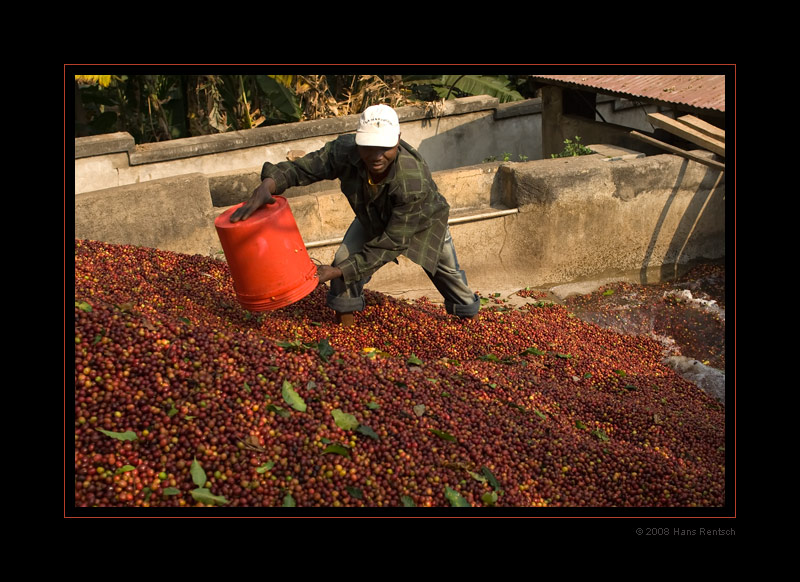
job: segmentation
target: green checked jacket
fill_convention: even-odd
[[[367,241],[362,252],[354,254],[338,266],[342,271],[345,283],[365,280],[387,262],[396,260],[401,254],[418,264],[431,274],[435,273],[441,251],[447,232],[449,205],[436,186],[426,163],[416,150],[401,140],[398,156],[384,181],[375,187],[369,184],[367,171],[359,156],[354,134],[348,134],[329,142],[322,148],[292,162],[264,163],[260,179],[273,178],[277,186],[275,194],[280,194],[290,187],[306,185],[323,180],[340,179],[341,188],[356,216],[368,233]]]

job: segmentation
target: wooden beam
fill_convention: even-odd
[[[712,138],[720,141],[724,143],[725,141],[725,130],[721,129],[694,116],[690,115],[686,115],[678,118],[678,121]]]
[[[689,159],[696,162],[724,171],[726,166],[722,163],[699,156],[653,138],[635,131],[631,131],[630,135],[640,140],[665,150],[669,152]]]
[[[654,125],[705,149],[722,156],[725,156],[725,144],[716,139],[709,137],[687,125],[658,113],[652,113],[647,116],[649,121]]]

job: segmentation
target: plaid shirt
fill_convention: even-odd
[[[361,252],[355,254],[339,265],[346,283],[362,280],[370,276],[387,262],[394,261],[401,254],[423,267],[429,274],[435,272],[447,230],[449,206],[434,182],[427,164],[416,150],[401,140],[398,156],[391,166],[386,178],[377,186],[369,185],[367,170],[359,156],[354,134],[347,134],[328,143],[321,149],[292,162],[264,163],[260,178],[273,177],[277,186],[276,194],[280,194],[290,187],[307,185],[322,180],[340,179],[341,188],[356,216],[368,233],[368,241]]]

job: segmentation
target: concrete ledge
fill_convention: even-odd
[[[603,144],[595,144],[587,146],[587,147],[597,154],[603,157],[603,161],[611,161],[628,160],[637,158],[646,157],[644,153],[621,147],[613,145]]]
[[[648,159],[636,156],[609,164],[600,154],[521,163],[488,164],[433,174],[434,178],[453,208],[452,217],[461,211],[476,218],[467,222],[456,221],[450,226],[461,264],[474,288],[487,290],[551,286],[580,281],[621,280],[650,283],[673,279],[684,265],[725,258],[725,226],[724,175],[703,165],[667,154]],[[353,214],[338,191],[289,200],[312,256],[323,263],[329,263]],[[427,293],[436,298],[437,293],[419,267],[401,257],[399,265],[389,264],[376,273],[369,286],[392,294]],[[517,206],[518,213],[491,213],[486,209],[498,209]]]
[[[451,204],[452,230],[461,264],[475,288],[492,289],[552,285],[625,276],[646,283],[671,278],[675,265],[725,257],[724,174],[705,165],[667,154],[653,157],[624,159],[609,163],[600,154],[518,163],[489,163],[432,173],[440,190]],[[147,246],[191,254],[220,255],[221,248],[212,220],[227,208],[213,205],[209,184],[229,177],[195,173],[76,195],[76,237]],[[311,255],[322,263],[329,263],[354,215],[335,182],[315,183],[316,192],[287,190],[290,207]],[[376,274],[371,285],[388,293],[401,293],[411,289],[436,292],[421,269],[401,257],[400,265],[388,264]],[[246,199],[259,180],[256,170],[238,176],[232,205]],[[496,212],[516,208],[512,213]]]
[[[254,168],[249,171],[237,171],[216,173],[208,175],[208,182],[213,206],[218,207],[226,207],[235,205],[248,199],[261,182],[260,177],[260,168]]]
[[[188,254],[213,254],[220,245],[213,226],[215,211],[212,207],[207,178],[201,174],[190,174],[143,183],[75,195],[75,238],[99,240],[111,243],[153,247]]]
[[[499,102],[497,98],[491,97],[484,95],[479,95],[444,101],[442,115],[459,115],[493,109],[497,109]],[[400,117],[401,122],[421,119],[435,116],[417,107],[406,107],[398,110],[407,109],[408,116]],[[416,114],[412,113],[412,110],[417,110]]]
[[[524,163],[507,163],[500,167],[506,191],[514,191],[515,205],[532,209],[536,205],[574,197],[582,199],[606,195],[624,200],[634,198],[642,193],[686,190],[695,191],[712,187],[718,180],[724,186],[724,173],[673,155],[641,156],[618,156],[615,164],[597,163],[607,159],[599,154],[551,159]]]
[[[495,119],[501,119],[517,117],[523,115],[542,114],[542,104],[541,99],[528,99],[520,102],[499,103],[496,108]]]
[[[337,118],[287,124],[219,134],[193,137],[141,145],[130,155],[130,164],[133,166],[212,154],[279,143],[311,137],[331,135],[353,131],[357,128],[357,116],[345,116]]]
[[[132,184],[184,174],[203,173],[212,179],[211,189],[215,205],[233,203],[252,182],[251,172],[257,174],[264,161],[276,163],[318,149],[337,136],[352,132],[357,128],[357,115],[286,124],[228,133],[194,137],[136,146],[128,133],[76,139],[75,192],[79,193]],[[397,108],[403,138],[419,150],[434,171],[467,166],[509,151],[537,160],[541,148],[539,143],[541,99],[534,99],[516,103],[500,104],[495,97],[476,96],[452,100],[429,107],[410,106]],[[227,185],[215,176],[238,174]]]
[[[140,165],[211,154],[297,140],[312,137],[337,135],[357,130],[358,115],[350,115],[334,118],[300,122],[226,133],[178,139],[136,146],[130,134],[124,133],[93,137],[76,138],[76,158],[123,151],[130,153],[130,165]],[[441,115],[457,115],[498,108],[498,99],[486,96],[475,96],[447,101],[443,107]],[[401,123],[410,122],[435,117],[433,112],[417,106],[408,106],[396,108]]]
[[[507,164],[500,167],[501,189],[515,198],[520,213],[505,220],[503,235],[506,242],[501,251],[500,262],[519,261],[518,269],[529,273],[532,285],[545,285],[615,276],[639,271],[641,283],[654,282],[653,270],[670,266],[705,259],[717,259],[725,257],[725,174],[701,164],[670,155],[622,160],[609,164],[596,155]]]
[[[120,132],[116,133],[75,139],[75,159],[123,152],[128,153],[133,152],[136,146],[133,137],[129,134],[125,132]]]

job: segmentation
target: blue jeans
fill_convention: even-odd
[[[462,317],[472,317],[479,311],[480,301],[477,295],[469,288],[465,273],[460,268],[452,238],[448,229],[435,274],[426,273],[443,298],[447,313]],[[327,302],[328,306],[338,312],[347,313],[363,310],[365,306],[363,289],[372,277],[368,277],[360,281],[345,285],[343,278],[331,279]],[[355,219],[345,234],[343,241],[336,253],[332,264],[335,266],[353,254],[360,252],[367,241],[365,231],[359,221]]]

